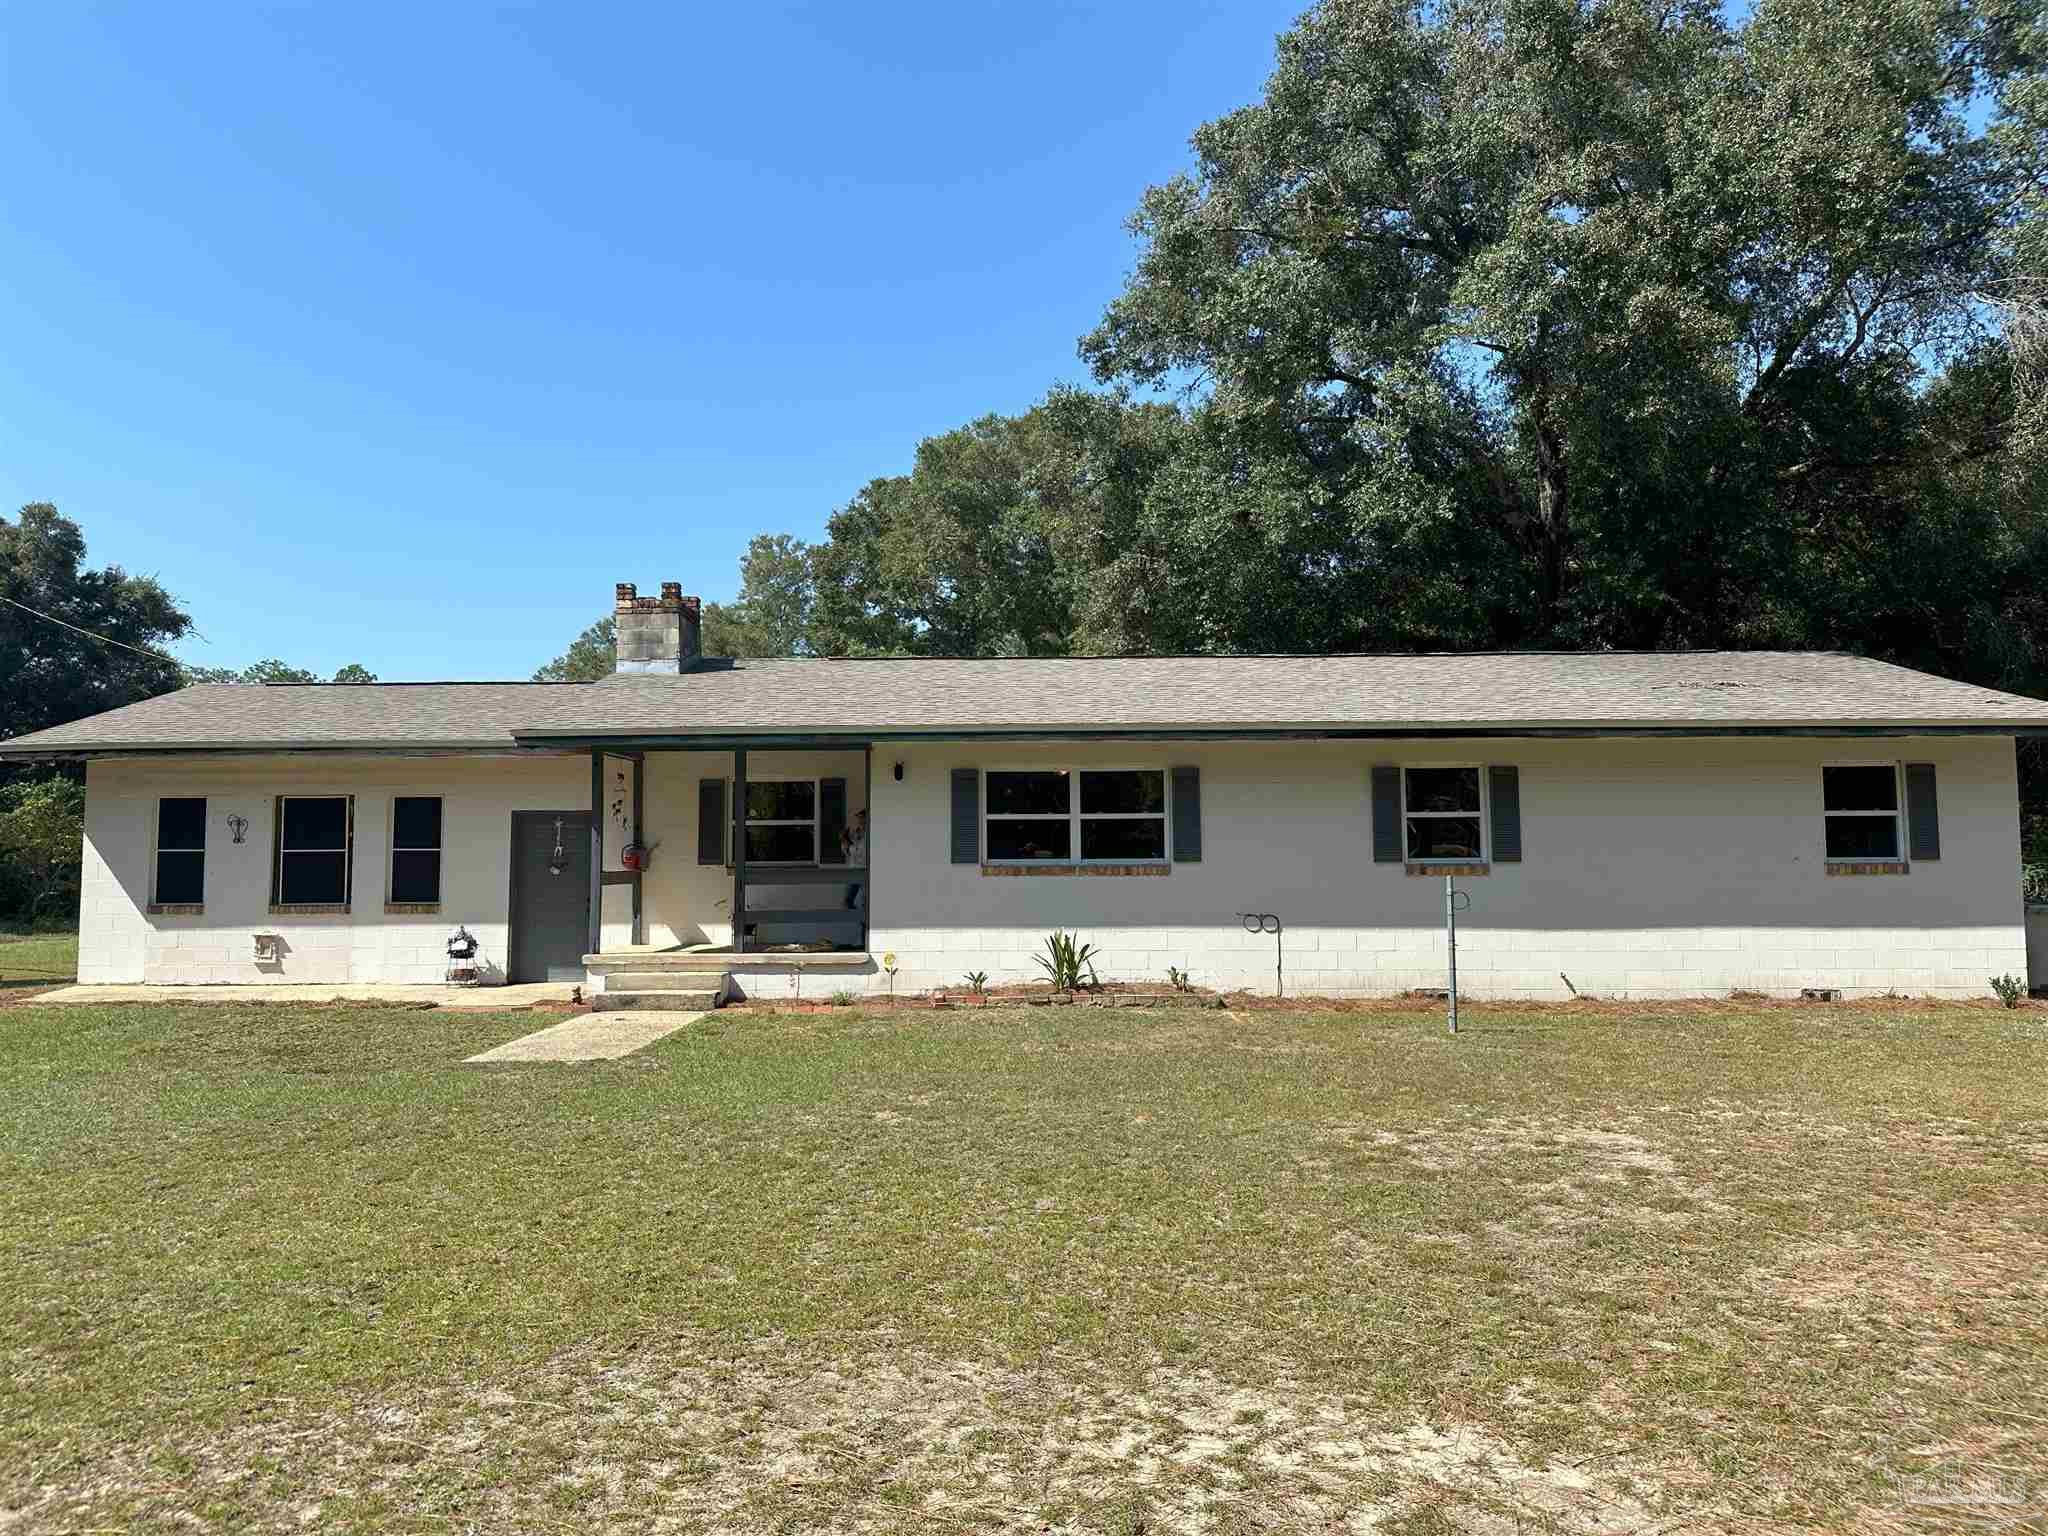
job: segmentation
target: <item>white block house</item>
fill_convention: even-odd
[[[85,759],[89,775],[80,980],[164,984],[440,982],[458,925],[479,941],[486,980],[584,979],[622,1005],[645,989],[730,982],[758,996],[957,987],[971,970],[998,984],[1039,980],[1031,956],[1056,927],[1098,946],[1102,978],[1161,983],[1172,966],[1209,988],[1359,997],[1444,984],[1443,876],[1471,895],[1460,928],[1460,989],[1479,997],[1702,996],[1738,989],[1985,996],[1991,975],[2026,975],[2014,738],[2048,732],[2048,704],[1846,655],[1797,653],[1507,654],[1293,657],[721,660],[697,654],[697,604],[669,583],[657,599],[618,589],[619,672],[597,683],[197,687],[0,744],[0,756]]]

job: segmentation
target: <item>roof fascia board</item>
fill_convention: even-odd
[[[1005,730],[934,728],[923,730],[729,735],[673,733],[547,735],[516,733],[522,744],[572,748],[728,751],[739,747],[792,750],[843,747],[882,742],[1024,741],[1208,741],[1618,738],[1709,738],[1713,737],[1866,738],[1942,736],[2048,737],[2048,723],[1902,724],[1735,725],[1409,726],[1361,728],[1128,728]]]

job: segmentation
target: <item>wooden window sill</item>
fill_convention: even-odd
[[[441,907],[438,902],[422,903],[386,902],[383,912],[387,915],[434,915],[440,913]]]
[[[990,877],[1080,876],[1089,877],[1163,877],[1170,874],[1172,866],[1165,863],[1109,864],[1028,864],[985,863],[981,865],[981,875]]]
[[[203,915],[205,909],[203,903],[150,903],[145,910],[150,915],[181,916],[192,916]]]
[[[1408,862],[1404,868],[1408,877],[1442,877],[1446,876],[1467,877],[1486,876],[1490,874],[1490,865],[1486,863],[1428,863]]]
[[[348,903],[332,904],[310,903],[291,904],[271,903],[268,909],[270,915],[294,916],[347,915],[351,909]]]
[[[1842,861],[1827,863],[1826,874],[1831,877],[1840,876],[1902,876],[1910,873],[1910,865],[1903,861]]]

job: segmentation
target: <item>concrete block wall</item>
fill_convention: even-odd
[[[1637,997],[1715,996],[1740,987],[1785,996],[1818,985],[1855,993],[1987,997],[1989,976],[2024,969],[2026,944],[2017,889],[2017,793],[2011,740],[1621,739],[1042,746],[939,743],[876,747],[871,951],[896,953],[898,991],[957,986],[970,969],[1007,984],[1041,979],[1032,957],[1055,927],[1100,946],[1102,977],[1163,984],[1169,964],[1218,989],[1275,990],[1275,939],[1245,932],[1239,913],[1273,912],[1283,921],[1283,987],[1290,993],[1365,997],[1445,984],[1442,881],[1373,861],[1367,779],[1372,764],[1514,764],[1520,771],[1524,860],[1459,882],[1472,901],[1460,922],[1460,988],[1474,996],[1562,998],[1579,993]],[[956,768],[1182,765],[1201,768],[1205,859],[1154,878],[1046,876],[995,878],[950,860],[950,772]],[[1900,875],[1831,876],[1823,854],[1822,765],[1893,760],[1937,763],[1943,856]]]
[[[503,979],[509,914],[511,813],[515,810],[585,810],[589,800],[589,759],[581,757],[111,760],[90,764],[80,919],[80,980],[113,983],[426,983],[444,980],[447,938],[460,923],[480,939],[487,978]],[[273,797],[279,794],[352,794],[357,798],[352,902],[348,913],[310,915],[269,913],[270,865],[274,850]],[[389,813],[395,795],[442,795],[444,802],[442,902],[432,914],[387,913]],[[205,795],[209,801],[202,913],[150,913],[154,818],[159,796]],[[630,935],[630,897],[622,887],[605,891],[605,942],[624,942]],[[281,935],[284,955],[276,965],[256,961],[252,937],[259,932]],[[246,842],[233,844],[226,822],[231,813],[247,818]]]

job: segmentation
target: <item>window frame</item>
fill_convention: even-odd
[[[754,774],[750,772],[746,781],[749,788],[757,784],[774,783],[809,783],[812,787],[812,812],[810,818],[779,818],[760,820],[752,818],[748,807],[742,804],[738,830],[742,853],[748,868],[813,868],[820,867],[822,811],[822,779],[829,776],[794,774]],[[771,860],[754,858],[746,846],[747,832],[756,827],[807,826],[811,829],[811,857],[799,860]],[[736,786],[728,780],[728,799],[734,797]]]
[[[1444,762],[1423,761],[1401,764],[1399,823],[1402,859],[1405,864],[1422,868],[1448,866],[1490,865],[1492,860],[1489,775],[1485,764],[1467,761]],[[1448,771],[1471,771],[1476,777],[1478,803],[1473,811],[1410,811],[1409,806],[1409,775],[1413,772]],[[1434,855],[1419,857],[1409,854],[1409,822],[1411,818],[1446,820],[1476,819],[1478,826],[1478,852],[1473,855]]]
[[[981,769],[980,794],[980,844],[983,864],[1030,867],[1172,866],[1172,784],[1170,768],[1161,762],[1118,762],[1103,764],[999,764]],[[993,813],[989,781],[993,774],[1062,773],[1070,779],[1069,805],[1066,812]],[[1160,780],[1161,810],[1157,812],[1083,812],[1081,775],[1092,773],[1151,773]],[[989,824],[992,820],[1062,822],[1068,824],[1070,856],[1045,858],[995,857],[990,852]],[[1157,821],[1161,828],[1161,856],[1084,857],[1082,832],[1085,821]]]
[[[210,798],[204,795],[160,795],[155,798],[152,815],[149,906],[151,910],[172,909],[186,911],[204,907],[206,849]],[[199,899],[167,901],[161,893],[161,855],[166,852],[199,856]],[[196,801],[201,805],[199,847],[166,847],[163,843],[163,806],[166,801]]]
[[[347,912],[352,909],[356,814],[356,796],[349,792],[277,794],[274,799],[272,870],[272,909],[276,911]],[[286,848],[284,841],[287,803],[299,800],[339,800],[344,805],[344,845],[340,848]],[[284,860],[288,854],[332,854],[338,852],[343,855],[343,892],[340,901],[297,901],[286,899],[284,883]]]
[[[1820,765],[1819,788],[1823,865],[1847,866],[1862,864],[1904,864],[1907,860],[1906,796],[1903,760],[1856,759],[1852,760],[1826,760]],[[1827,808],[1826,774],[1829,769],[1880,769],[1891,770],[1894,806],[1891,810],[1832,811]],[[1870,854],[1837,856],[1828,853],[1828,822],[1836,818],[1879,819],[1887,817],[1893,822],[1893,852],[1887,856]]]
[[[387,906],[439,908],[442,900],[446,837],[446,796],[437,794],[392,794],[388,807],[387,860],[385,899]],[[407,846],[402,848],[398,845],[398,803],[411,800],[432,800],[438,803],[439,844],[432,848]],[[402,898],[396,894],[395,882],[398,854],[432,852],[435,856],[434,896],[429,900]]]

